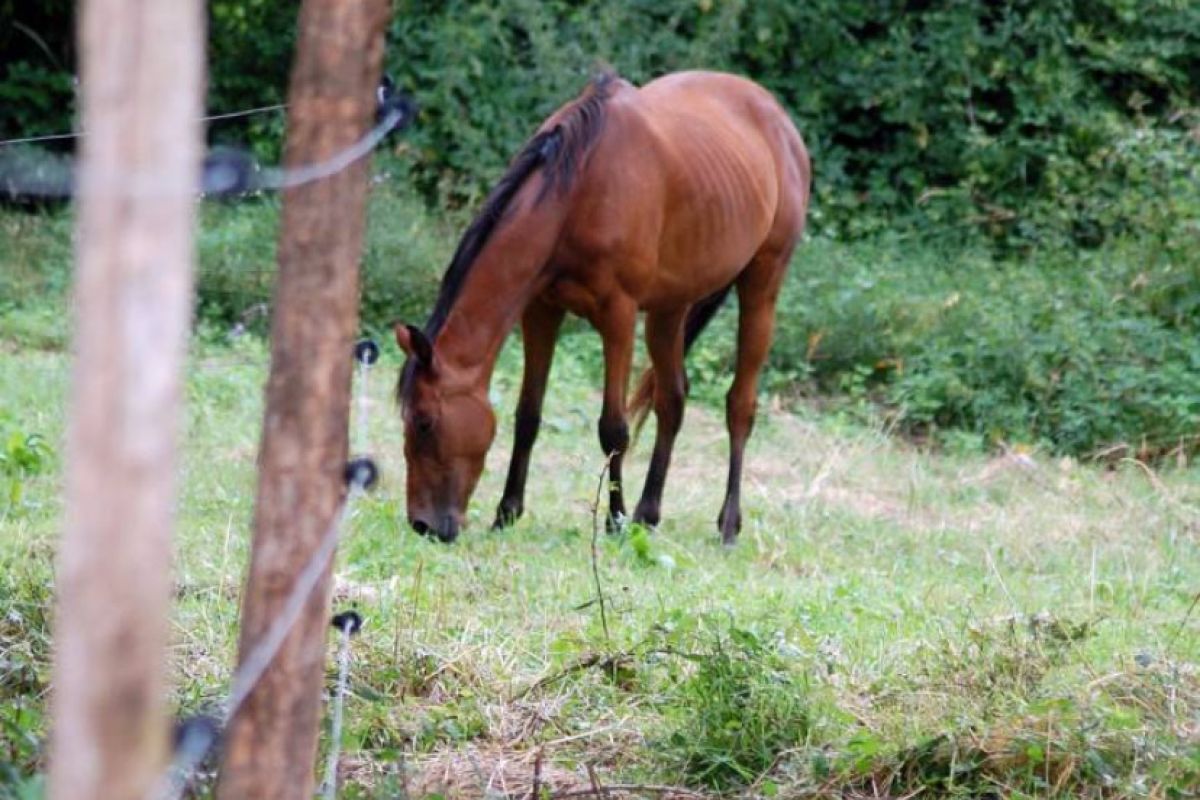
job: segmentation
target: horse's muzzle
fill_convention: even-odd
[[[409,521],[416,534],[423,536],[435,536],[440,541],[447,544],[456,540],[459,532],[459,522],[452,514],[445,514],[435,527],[422,518],[410,517]]]

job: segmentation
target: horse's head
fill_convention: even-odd
[[[465,381],[440,365],[425,334],[415,327],[398,324],[395,329],[397,341],[408,357],[402,384],[402,397],[407,479],[407,511],[409,523],[422,535],[435,535],[443,542],[452,542],[463,525],[467,504],[483,470],[486,454],[495,436],[495,417],[488,400],[486,383],[480,387]]]

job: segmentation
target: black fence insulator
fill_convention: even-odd
[[[344,477],[347,484],[366,490],[372,489],[378,479],[379,471],[373,460],[368,457],[357,457],[348,462],[345,468]]]
[[[347,610],[334,615],[331,620],[331,626],[340,631],[344,631],[348,630],[351,635],[357,634],[363,626],[363,619],[357,611],[353,610]]]
[[[237,197],[257,189],[259,165],[247,151],[226,147],[212,149],[204,158],[202,170],[202,190],[206,196],[221,198]]]
[[[377,106],[376,113],[376,123],[379,124],[391,114],[395,114],[395,121],[388,132],[393,133],[399,132],[411,124],[419,110],[418,105],[411,97],[397,89],[393,80],[388,76],[384,74],[376,93]]]
[[[176,754],[186,752],[192,755],[192,760],[199,762],[203,761],[219,742],[221,735],[221,721],[214,716],[201,714],[179,720],[174,727],[173,738],[173,749]]]
[[[369,338],[364,338],[357,342],[354,349],[354,354],[355,360],[362,364],[369,366],[374,365],[377,361],[380,354],[380,349],[374,340]]]

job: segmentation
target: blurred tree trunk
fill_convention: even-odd
[[[279,266],[272,327],[272,356],[262,443],[252,558],[243,604],[239,659],[244,660],[274,621],[296,579],[328,531],[344,497],[353,337],[357,327],[360,252],[363,233],[368,166],[365,159],[326,179],[289,190],[284,197]],[[329,572],[327,568],[299,619],[261,679],[233,719],[226,737],[219,796],[228,800],[267,798],[311,798],[328,628]],[[300,13],[298,46],[290,90],[286,165],[295,166],[320,162],[359,139],[371,122],[382,60],[383,34],[389,10],[388,0],[305,0]]]
[[[193,217],[201,157],[201,123],[204,74],[203,4],[198,0],[167,3],[132,0],[84,0],[80,19],[85,137],[78,183],[74,357],[67,443],[66,516],[58,563],[50,797],[62,800],[143,800],[164,765],[168,742],[164,673],[171,581],[170,544],[174,518],[181,375],[189,325],[193,254]]]

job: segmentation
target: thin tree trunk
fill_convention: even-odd
[[[329,529],[345,493],[343,472],[346,460],[353,335],[356,331],[359,282],[358,264],[364,227],[367,164],[362,161],[331,177],[285,193],[272,333],[272,359],[262,443],[252,560],[243,602],[240,658],[244,660],[277,615],[296,579]],[[232,721],[226,739],[219,796],[228,800],[311,798],[328,627],[329,573],[327,569],[298,621],[264,675]],[[369,127],[380,70],[388,0],[305,0],[300,13],[298,49],[292,76],[286,163],[293,166],[317,162],[352,144]]]
[[[50,797],[62,800],[141,800],[152,787],[168,753],[164,671],[177,463],[177,433],[192,277],[194,207],[200,167],[204,39],[201,1],[149,2],[142,0],[83,0],[80,16],[83,127],[76,256],[74,360],[67,441],[66,516],[58,563]]]

